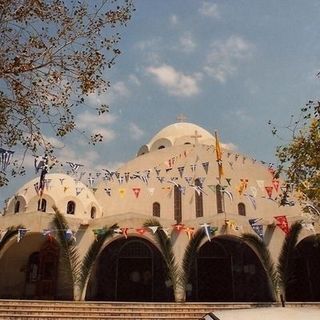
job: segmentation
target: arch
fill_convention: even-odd
[[[240,202],[239,204],[238,202],[238,214],[242,216],[246,216],[246,207],[244,203]]]
[[[181,190],[179,186],[175,185],[174,186],[174,218],[178,224],[179,223],[182,221],[182,199]]]
[[[200,248],[192,268],[192,272],[190,282],[190,290],[187,296],[187,300],[191,301],[210,302],[221,302],[244,301],[242,302],[272,301],[272,297],[270,289],[268,285],[268,279],[265,271],[258,257],[252,249],[240,239],[236,237],[226,236],[214,237],[211,242],[207,242]]]
[[[172,287],[166,287],[167,273],[164,261],[160,252],[153,244],[144,238],[136,237],[130,237],[127,239],[122,238],[112,241],[101,253],[98,259],[96,269],[90,280],[87,292],[87,299],[92,300],[123,301],[173,301],[173,296]]]
[[[38,211],[45,212],[46,212],[47,204],[47,203],[46,199],[42,199],[44,198],[38,200]]]
[[[320,246],[319,234],[307,237],[300,241],[295,248],[293,256],[290,260],[289,266],[293,268],[291,270],[292,274],[291,281],[289,281],[289,285],[286,289],[286,297],[287,301],[299,301],[308,302],[315,301],[319,302],[320,300]]]
[[[75,213],[76,205],[74,201],[68,201],[66,211],[67,215],[68,214],[74,215]]]
[[[15,202],[14,209],[14,213],[19,213],[20,209],[20,201],[19,200]]]
[[[203,217],[203,196],[201,191],[195,190],[195,205],[196,217]],[[198,178],[196,179],[195,180],[195,186],[198,187],[202,187],[202,184],[199,178]]]
[[[160,217],[161,211],[161,207],[159,202],[154,202],[152,206],[153,216],[158,217]]]

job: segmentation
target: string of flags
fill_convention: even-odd
[[[1,148],[0,149],[0,160],[1,170],[5,172],[10,163],[12,157],[14,153],[14,151],[8,150]]]

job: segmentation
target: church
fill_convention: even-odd
[[[137,156],[114,171],[108,169],[84,174],[79,166],[72,164],[70,173],[50,172],[46,174],[44,188],[39,193],[39,176],[18,189],[7,202],[0,218],[2,236],[11,227],[18,227],[18,233],[0,248],[0,298],[73,300],[72,289],[65,277],[55,228],[52,224],[55,206],[68,222],[67,235],[71,236],[81,260],[104,226],[114,226],[113,235],[105,241],[95,261],[84,295],[84,300],[103,301],[156,301],[236,302],[251,302],[272,301],[266,270],[257,251],[241,238],[243,234],[253,234],[263,241],[270,253],[273,263],[277,264],[282,245],[291,225],[298,221],[303,223],[292,262],[295,266],[293,283],[287,288],[286,297],[288,301],[320,301],[320,244],[316,240],[320,231],[319,224],[314,223],[314,215],[303,210],[296,198],[294,190],[277,178],[273,167],[237,152],[223,148],[216,133],[212,133],[194,123],[178,122],[167,126],[154,135],[149,142],[137,148]],[[199,229],[203,230],[204,235],[192,260],[188,282],[179,298],[168,272],[167,261],[155,236],[160,230],[169,240],[177,267],[181,269],[188,246]],[[280,207],[279,200],[285,191],[288,195],[288,201]]]

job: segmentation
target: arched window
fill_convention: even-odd
[[[158,147],[158,150],[166,148],[164,147],[166,146],[162,145]]]
[[[92,219],[95,219],[96,217],[96,207],[92,206],[94,207],[91,207],[91,214],[90,214]]]
[[[217,213],[223,213],[225,209],[224,208],[224,195],[222,187],[219,185],[217,185],[216,188],[216,197],[217,209]]]
[[[201,191],[200,193],[200,189],[196,189],[195,192],[195,203],[196,217],[203,217],[203,196]],[[202,186],[201,182],[199,179],[195,179],[195,186],[201,188]]]
[[[14,213],[18,213],[20,209],[20,201],[17,201],[15,204],[14,209]]]
[[[242,216],[246,216],[246,208],[244,203],[238,203],[238,214]]]
[[[179,187],[175,185],[174,188],[174,218],[178,224],[179,223],[182,221],[182,202],[181,191]]]
[[[153,205],[153,216],[158,217],[160,217],[160,204],[158,202],[154,202]]]
[[[74,215],[75,213],[75,206],[76,208],[75,203],[74,201],[69,201],[67,204],[67,214],[71,214]]]
[[[38,200],[38,211],[45,212],[46,212],[47,201],[44,199],[40,199],[42,200]]]

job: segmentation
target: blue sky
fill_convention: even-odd
[[[141,145],[147,143],[160,129],[174,122],[179,114],[184,114],[188,121],[199,125],[211,132],[218,130],[222,142],[244,154],[268,162],[274,162],[275,146],[282,142],[273,137],[267,123],[269,119],[281,125],[287,125],[291,114],[298,113],[300,107],[310,99],[317,99],[320,87],[320,80],[315,77],[320,68],[320,2],[315,0],[222,0],[218,1],[186,0],[135,0],[136,10],[127,27],[121,30],[122,39],[120,45],[121,53],[114,67],[106,72],[106,78],[111,81],[111,90],[103,96],[92,95],[87,99],[90,107],[77,116],[77,122],[80,129],[89,132],[100,131],[104,136],[104,142],[96,148],[89,147],[84,139],[75,135],[57,144],[60,161],[73,161],[84,164],[87,171],[105,168],[115,169],[124,162],[133,158]],[[0,203],[19,188],[26,180],[35,177],[31,159],[26,159],[27,177],[13,179],[9,186],[0,190]],[[94,107],[99,103],[108,103],[111,107],[110,113],[99,118],[94,115]]]

